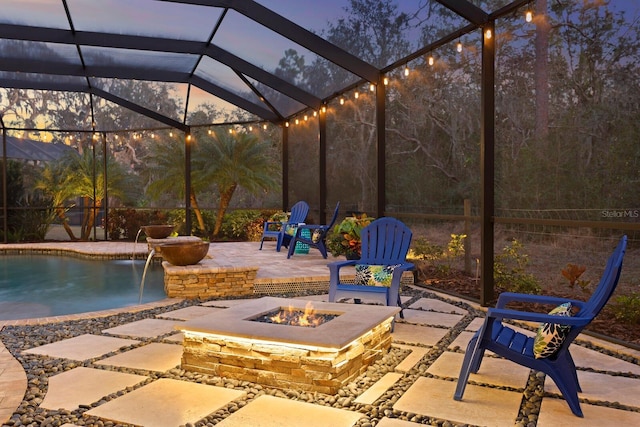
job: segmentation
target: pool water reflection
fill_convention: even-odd
[[[72,314],[137,305],[139,301],[139,289],[145,264],[145,260],[93,260],[62,256],[42,255],[1,255],[0,260],[0,320],[7,320]],[[165,299],[163,267],[152,263],[149,267],[145,281],[143,303]]]

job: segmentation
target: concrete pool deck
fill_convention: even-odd
[[[88,364],[50,377],[48,391],[40,407],[71,410],[81,405],[89,405],[114,392],[141,383],[145,384],[117,398],[91,408],[87,415],[130,424],[158,427],[194,423],[241,398],[243,391],[160,377],[180,364],[181,338],[174,330],[175,325],[217,310],[224,310],[240,302],[230,301],[210,301],[178,310],[169,310],[142,321],[127,322],[94,335],[77,337],[25,350],[32,357],[92,361]],[[357,396],[355,404],[376,409],[383,408],[391,410],[390,416],[381,415],[376,425],[383,427],[412,427],[420,423],[398,419],[399,414],[410,414],[410,418],[430,417],[459,424],[512,426],[516,420],[529,374],[528,370],[498,358],[486,358],[480,373],[473,377],[462,402],[451,399],[466,344],[483,320],[480,316],[468,322],[468,312],[451,296],[434,294],[413,301],[405,311],[405,319],[395,324],[392,347],[407,350],[408,355],[388,373]],[[583,335],[572,348],[583,390],[581,404],[586,418],[575,418],[551,381],[547,381],[536,426],[564,426],[625,424],[640,425],[640,366],[635,362],[640,356],[639,351]],[[270,426],[293,425],[301,420],[307,425],[353,426],[362,415],[362,411],[327,406],[291,399],[264,395],[253,399],[222,421],[221,426]],[[296,255],[287,261],[285,252],[277,253],[271,245],[260,251],[258,242],[213,244],[209,253],[220,262],[232,265],[259,265],[258,279],[291,281],[307,277],[328,277],[327,262],[318,254]],[[27,377],[21,365],[0,342],[0,423],[7,423],[22,401],[27,385]],[[131,254],[134,244],[117,242],[65,243],[26,245],[1,245],[0,250],[29,249],[45,250],[67,248],[95,253]],[[38,324],[100,316],[172,305],[177,300],[164,300],[155,303],[104,312],[40,319],[0,322],[0,326]],[[405,380],[411,383],[394,402],[385,402],[385,395]],[[123,367],[132,367],[140,371],[134,376],[118,371]],[[134,346],[114,356],[109,353],[132,342]],[[138,244],[137,253],[146,257],[146,244]],[[472,308],[482,310],[476,304],[460,300]],[[326,300],[327,295],[318,295],[308,299]],[[596,351],[586,343],[606,351]],[[106,371],[97,366],[111,367]]]

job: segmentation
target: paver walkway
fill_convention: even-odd
[[[162,373],[180,365],[181,336],[173,332],[173,325],[242,302],[237,301],[213,301],[164,313],[142,321],[130,322],[103,330],[101,334],[81,336],[37,347],[25,351],[43,358],[58,357],[81,361],[93,360],[88,366],[81,366],[51,377],[46,397],[41,404],[42,408],[71,410],[100,401],[102,397],[126,389],[132,390],[91,409],[85,414],[125,423],[154,427],[177,426],[195,422],[245,396],[244,391],[161,377]],[[374,404],[401,380],[410,377],[416,379],[393,405],[395,411],[474,425],[512,426],[518,414],[529,371],[510,362],[493,357],[485,358],[481,371],[473,375],[462,402],[453,401],[452,397],[466,344],[483,319],[476,319],[454,337],[447,335],[467,315],[466,310],[452,304],[453,297],[420,298],[405,310],[405,321],[395,323],[392,345],[410,351],[401,363],[356,398],[357,403]],[[572,348],[583,390],[581,405],[586,418],[575,418],[550,379],[546,381],[538,426],[626,425],[640,425],[640,365],[575,344]],[[272,426],[293,425],[303,418],[305,426],[353,426],[362,415],[358,412],[270,396],[261,396],[251,400],[217,425],[228,426]],[[26,387],[26,376],[20,365],[0,343],[0,422],[7,421],[21,401]],[[270,258],[272,271],[282,274],[299,263],[313,263],[318,272],[326,269],[326,261],[303,255],[287,260],[285,253],[277,253],[268,247],[259,252],[253,243],[258,256],[247,259]],[[422,373],[414,369],[445,336],[453,341]],[[640,357],[637,351],[581,335],[578,340],[589,341],[618,354]],[[377,425],[381,427],[411,427],[419,424],[392,418],[382,418]],[[228,244],[224,251],[231,259],[233,250],[247,253],[247,245]],[[120,368],[135,369],[137,374],[121,372]],[[617,401],[618,409],[604,406]],[[326,294],[312,297],[326,301]],[[114,356],[112,352],[120,348],[127,348]]]

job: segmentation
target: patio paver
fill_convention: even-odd
[[[84,334],[76,337],[37,347],[24,351],[24,353],[42,355],[51,357],[64,358],[82,361],[92,359],[117,350],[121,348],[140,343],[136,340],[87,334]]]
[[[433,378],[420,377],[400,398],[392,407],[396,410],[425,415],[458,423],[465,423],[477,425],[501,427],[514,425],[514,421],[517,417],[522,397],[522,393],[472,385],[467,385],[463,401],[453,401],[453,396],[456,385],[455,381],[446,381]]]
[[[176,367],[180,365],[183,349],[181,345],[158,343],[152,343],[100,360],[94,363],[98,365],[105,365],[123,367],[127,368],[163,372]]]
[[[88,405],[99,400],[103,397],[147,380],[146,376],[82,367],[78,367],[49,378],[48,391],[40,407],[56,410],[58,409],[75,410],[81,405]]]
[[[173,332],[175,332],[175,325],[181,323],[180,321],[157,319],[145,319],[133,322],[122,325],[101,331],[108,334],[131,337],[149,338],[153,338]]]
[[[251,402],[216,425],[220,427],[245,427],[250,426],[275,427],[303,425],[307,427],[350,427],[362,417],[361,413],[303,402],[263,395]]]
[[[216,411],[230,402],[243,396],[244,392],[225,388],[171,379],[160,379],[87,411],[85,415],[96,416],[109,420],[143,426],[164,427],[173,427],[195,422]]]

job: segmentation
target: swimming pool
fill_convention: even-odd
[[[139,304],[139,289],[146,260],[95,260],[70,257],[69,256],[35,255],[0,255],[0,320],[6,320],[63,315],[132,306]],[[164,290],[164,274],[161,266],[151,262],[146,275],[142,302],[146,303],[166,298]]]

